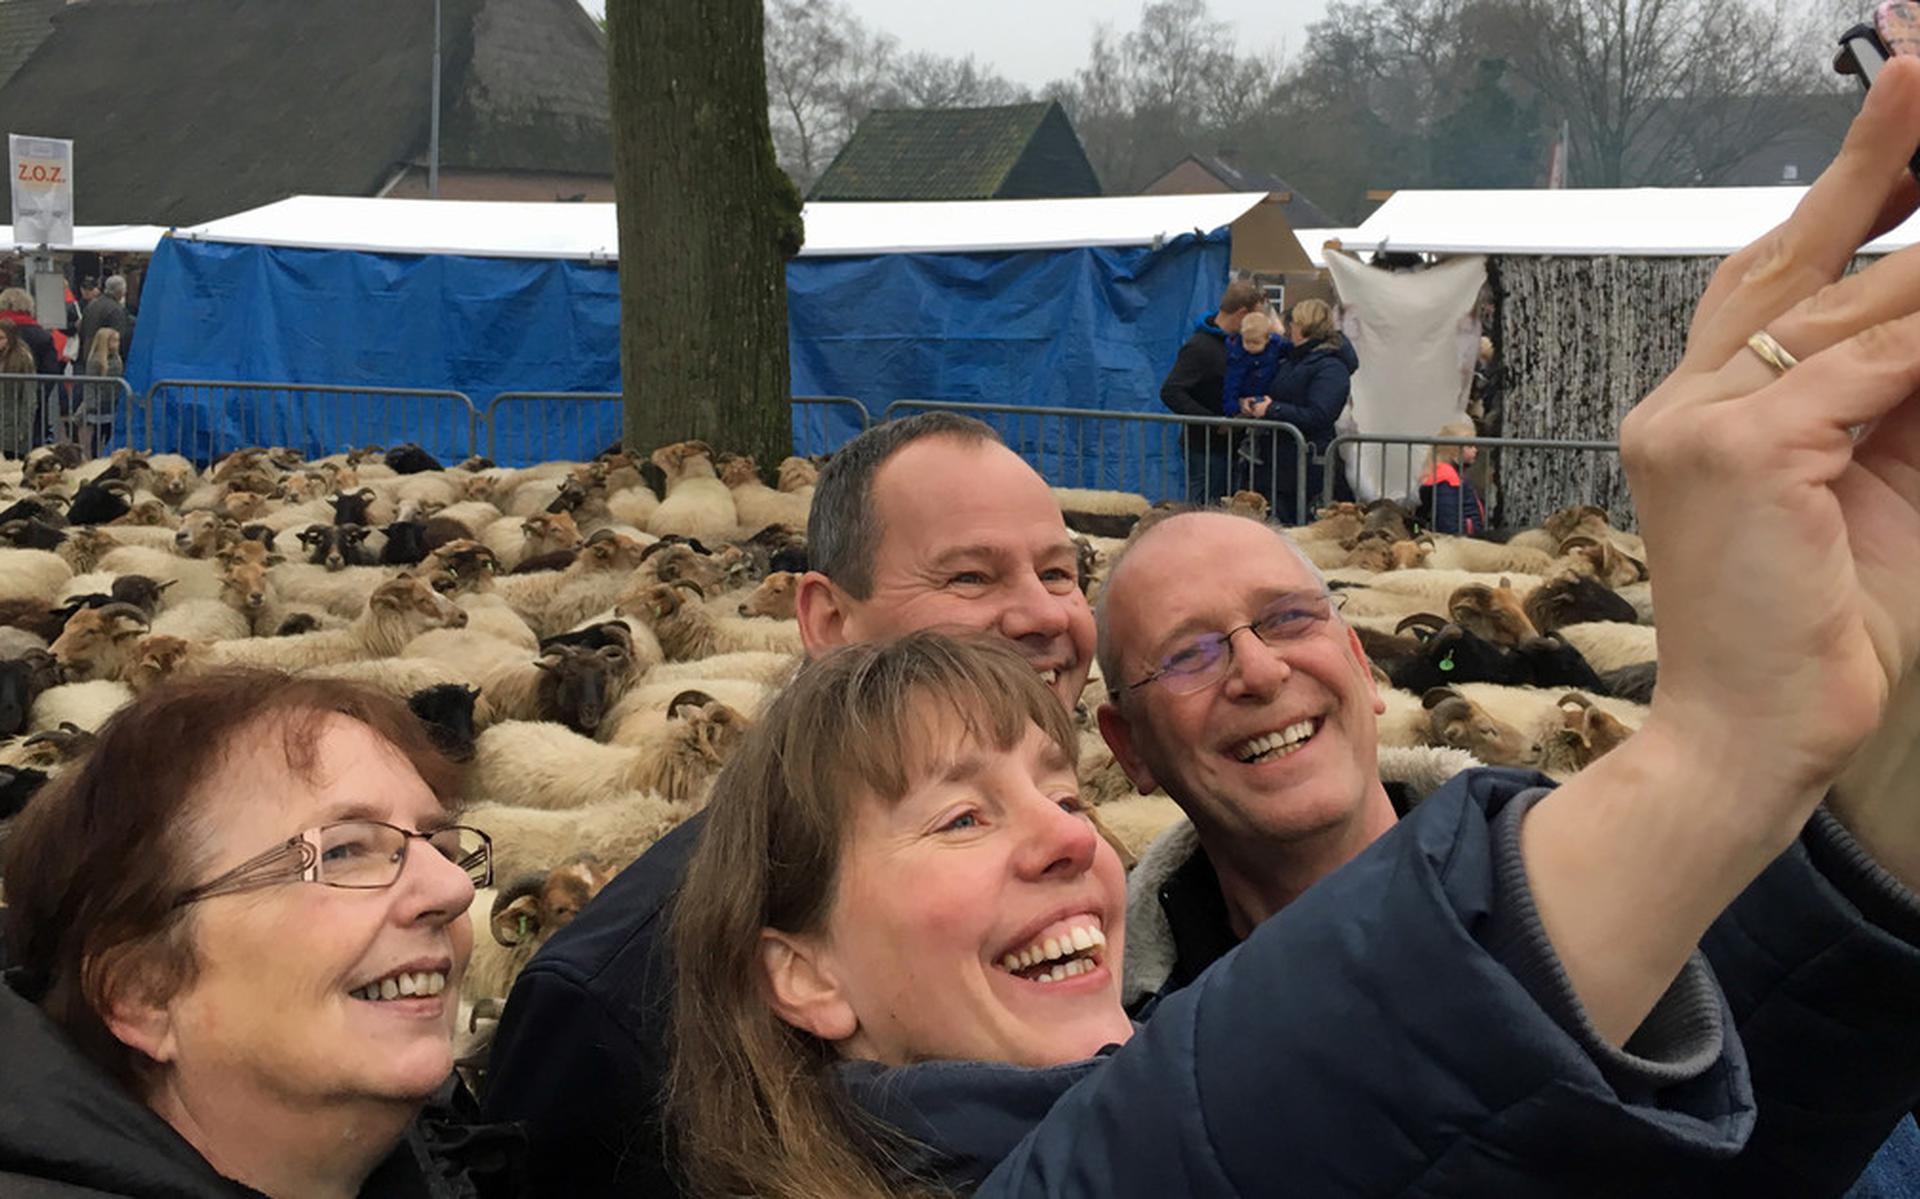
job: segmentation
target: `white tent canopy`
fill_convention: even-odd
[[[806,243],[801,256],[840,256],[906,252],[984,252],[1098,246],[1154,245],[1185,233],[1208,232],[1234,223],[1266,200],[1262,193],[1034,200],[889,203],[816,203],[805,206]],[[443,253],[479,256],[616,260],[619,250],[613,204],[455,201],[299,196],[175,232],[177,236],[196,240],[393,253]]]
[[[106,226],[76,226],[74,243],[48,247],[54,251],[87,251],[105,253],[132,253],[151,254],[166,231],[163,227],[150,225],[110,225]],[[33,251],[41,248],[36,244],[15,242],[12,226],[0,225],[0,251]]]
[[[1786,187],[1743,187],[1735,188],[1687,188],[1398,191],[1343,241],[1349,251],[1386,250],[1448,254],[1493,254],[1580,257],[1612,255],[1693,257],[1727,255],[1784,221],[1807,189]],[[1882,254],[1920,240],[1920,218],[1915,218],[1862,251]]]
[[[1326,243],[1331,242],[1352,246],[1357,229],[1329,227],[1325,228],[1304,228],[1293,231],[1313,266],[1318,269],[1327,269]]]

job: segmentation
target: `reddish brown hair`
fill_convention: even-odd
[[[93,749],[28,803],[5,847],[6,933],[12,957],[25,972],[29,994],[83,1054],[124,1083],[137,1088],[151,1066],[149,1058],[114,1037],[103,1018],[115,993],[137,981],[162,1001],[194,979],[190,909],[175,904],[204,868],[192,827],[198,789],[255,730],[278,731],[287,766],[300,777],[313,777],[320,724],[337,714],[366,725],[404,757],[443,805],[455,805],[461,770],[436,749],[421,722],[398,700],[355,682],[255,670],[222,670],[165,681],[120,710],[105,724]]]

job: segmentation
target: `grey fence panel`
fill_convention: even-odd
[[[1616,441],[1567,441],[1547,439],[1381,435],[1353,434],[1334,437],[1322,458],[1326,465],[1320,499],[1325,504],[1335,499],[1336,461],[1351,446],[1355,457],[1349,467],[1388,497],[1417,499],[1435,446],[1478,447],[1483,460],[1460,472],[1482,490],[1482,498],[1496,523],[1512,526],[1538,524],[1548,513],[1524,496],[1506,494],[1499,484],[1503,467],[1513,465],[1513,455],[1540,455],[1553,462],[1560,476],[1572,480],[1610,476],[1619,452]],[[1632,528],[1632,513],[1628,511],[1610,513],[1618,528]],[[1426,518],[1434,519],[1436,501],[1430,493]],[[1592,493],[1604,503],[1600,487]]]
[[[1291,424],[1251,419],[904,399],[887,406],[885,420],[916,412],[945,411],[976,417],[995,428],[1006,443],[1054,486],[1133,491],[1153,501],[1217,502],[1238,489],[1262,493],[1275,513],[1286,520],[1305,510],[1314,463],[1305,437]]]
[[[872,419],[868,408],[857,399],[840,396],[793,396],[792,401],[792,439],[796,455],[830,454],[871,427]]]
[[[130,384],[118,376],[34,375],[0,375],[0,452],[17,457],[32,448],[58,441],[74,441],[95,455],[109,448],[117,431],[135,424],[138,406]]]
[[[448,464],[462,460],[478,449],[480,416],[469,397],[459,391],[323,384],[212,380],[164,379],[151,384],[145,397],[143,450],[180,453],[197,462],[209,462],[242,447],[271,445],[288,446],[315,458],[363,445],[416,444]]]

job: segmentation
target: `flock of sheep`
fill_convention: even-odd
[[[200,472],[180,456],[127,453],[89,461],[60,445],[0,465],[0,831],[39,786],[77,758],[109,714],[167,674],[233,664],[356,678],[406,700],[451,753],[470,760],[468,821],[493,834],[498,888],[476,898],[475,921],[486,928],[465,984],[477,1015],[494,1010],[524,961],[620,868],[694,811],[757,708],[795,666],[801,647],[792,609],[817,464],[789,457],[769,487],[754,461],[693,443],[509,470],[478,458],[446,468],[412,445],[305,460],[285,450],[240,450]],[[1382,744],[1452,746],[1488,763],[1534,766],[1563,778],[1612,748],[1643,720],[1654,673],[1652,610],[1641,545],[1594,509],[1568,510],[1504,543],[1420,534],[1403,508],[1385,504],[1333,506],[1294,535],[1337,591],[1383,682]],[[1129,859],[1179,814],[1164,796],[1135,796],[1087,716],[1104,691],[1096,675],[1082,703],[1083,783],[1107,834]],[[1081,543],[1082,586],[1092,596],[1128,532],[1158,513],[1137,495],[1060,490],[1056,494]]]

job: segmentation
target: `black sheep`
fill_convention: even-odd
[[[631,651],[631,633],[626,625],[619,621],[608,621],[541,639],[538,645],[542,655],[556,647],[564,646],[592,650],[596,650],[611,645]]]
[[[328,502],[335,510],[335,525],[355,525],[368,526],[372,523],[369,518],[369,509],[376,496],[372,489],[362,488],[354,492],[341,492],[329,498]]]
[[[405,443],[393,447],[386,452],[385,464],[397,474],[405,475],[409,474],[440,471],[444,469],[441,463],[417,444]]]
[[[19,814],[33,796],[48,780],[48,775],[41,770],[18,766],[0,766],[0,820],[9,819]]]
[[[509,573],[515,575],[564,570],[569,567],[578,556],[578,551],[573,549],[552,551],[529,558],[516,565]]]
[[[774,551],[769,560],[768,571],[784,571],[796,574],[806,573],[809,569],[806,546],[804,542],[797,542]]]
[[[1524,602],[1525,613],[1538,631],[1545,635],[1570,624],[1598,621],[1636,623],[1639,616],[1631,603],[1592,577],[1568,575],[1549,580],[1530,593]]]
[[[136,574],[120,576],[113,581],[109,601],[129,604],[139,609],[150,618],[156,614],[162,595],[176,580],[161,582],[146,576]]]
[[[1454,624],[1448,624],[1426,641],[1417,655],[1399,660],[1385,668],[1395,687],[1423,695],[1430,689],[1465,682],[1484,682],[1523,686],[1531,682],[1532,672],[1528,663],[1514,650],[1496,645]]]
[[[67,523],[60,506],[66,501],[56,496],[26,496],[0,511],[0,526],[22,520],[37,520],[56,527]]]
[[[1601,675],[1601,691],[1611,696],[1644,704],[1650,704],[1657,679],[1657,662],[1647,661],[1626,666]]]
[[[0,523],[0,540],[16,548],[24,548],[54,550],[68,538],[64,530],[37,519],[20,519]]]
[[[76,492],[68,508],[67,521],[74,525],[97,525],[107,523],[131,511],[128,486],[119,480],[94,480],[82,485]]]
[[[473,756],[475,742],[474,709],[480,690],[463,684],[444,684],[422,689],[408,697],[408,707],[424,724],[431,739],[448,757],[456,761],[467,761]]]
[[[264,524],[252,523],[244,526],[239,530],[243,540],[257,541],[266,546],[269,551],[275,549],[276,530]]]
[[[299,539],[305,549],[306,559],[310,564],[322,566],[332,572],[347,567],[373,565],[373,559],[361,545],[370,531],[359,524],[342,523],[331,526],[311,525],[301,531]]]
[[[1577,649],[1555,633],[1523,640],[1517,650],[1530,669],[1532,685],[1540,687],[1570,687],[1593,691],[1604,691],[1604,683]]]
[[[313,613],[291,613],[277,626],[272,635],[277,637],[298,635],[320,630],[320,621]]]
[[[18,735],[26,729],[33,700],[42,692],[60,682],[60,668],[52,655],[42,650],[32,650],[18,658],[0,660],[0,738]]]
[[[423,561],[429,551],[426,542],[426,526],[422,521],[393,521],[382,529],[385,540],[379,559],[380,565],[414,565]]]

